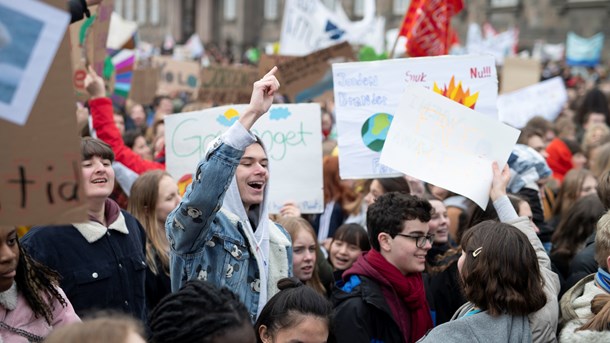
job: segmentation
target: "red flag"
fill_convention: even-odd
[[[451,17],[461,11],[463,7],[463,0],[412,0],[399,32],[399,35],[407,37],[407,51],[409,55],[414,57],[423,56],[434,56],[447,54],[450,46],[455,37],[451,32],[450,23]]]

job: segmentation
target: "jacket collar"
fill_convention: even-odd
[[[94,221],[90,221],[85,223],[77,223],[73,225],[90,244],[98,240],[104,236],[108,230],[112,229],[124,234],[129,234],[125,221],[125,219],[122,212],[119,212],[119,214],[115,221],[113,222],[107,227],[99,223]]]

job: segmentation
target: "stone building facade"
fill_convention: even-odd
[[[262,46],[266,43],[279,41],[282,17],[285,0],[115,0],[117,11],[125,17],[140,22],[140,38],[159,45],[165,34],[170,32],[179,43],[189,37],[193,32],[197,32],[205,43],[213,42],[223,47],[229,42],[237,56],[248,46]],[[473,22],[481,23],[488,22],[499,32],[515,25],[520,28],[520,49],[527,49],[532,47],[536,39],[543,39],[549,43],[564,43],[567,31],[572,31],[587,38],[600,31],[610,37],[610,25],[603,25],[610,20],[610,0],[465,0],[465,9],[453,19],[453,24],[459,33],[461,40],[465,40],[468,23]],[[409,4],[410,0],[376,0],[377,14],[386,16],[386,29],[398,27]],[[331,8],[340,3],[351,18],[356,21],[362,14],[364,0],[320,0]],[[606,43],[604,51],[606,59],[610,56],[610,47]]]

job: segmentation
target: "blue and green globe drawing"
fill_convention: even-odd
[[[370,149],[376,152],[381,152],[387,136],[388,131],[392,122],[393,116],[387,113],[376,113],[368,118],[364,123],[361,130],[361,133],[364,144]]]

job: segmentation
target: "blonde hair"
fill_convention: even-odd
[[[315,232],[310,223],[306,220],[300,217],[282,217],[278,219],[277,223],[283,226],[290,235],[293,242],[299,232],[304,230],[312,236],[314,240],[316,249],[316,254],[319,250],[319,245],[317,241],[317,236]],[[311,287],[319,293],[325,296],[326,291],[321,281],[320,282],[318,263],[318,256],[314,265],[312,276],[310,280],[304,282],[306,285]]]
[[[160,269],[169,276],[169,255],[165,250],[168,244],[164,228],[160,228],[157,222],[156,206],[159,195],[159,182],[166,176],[171,177],[170,173],[160,170],[152,170],[140,175],[132,185],[128,206],[128,210],[143,226],[146,232],[147,237],[146,246],[146,252],[147,264],[154,274],[158,276]],[[158,266],[157,258],[160,263]]]
[[[599,220],[597,224],[596,234],[595,239],[595,259],[599,266],[605,269],[607,268],[607,257],[610,256],[610,212],[606,212]]]

